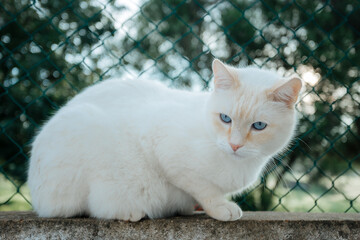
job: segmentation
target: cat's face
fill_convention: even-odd
[[[301,80],[296,78],[286,81],[272,72],[251,68],[238,69],[224,65],[216,59],[213,64],[213,68],[215,80],[215,90],[212,94],[209,102],[207,110],[209,114],[212,132],[216,138],[216,143],[219,148],[227,153],[241,158],[268,157],[277,153],[283,149],[289,142],[293,134],[296,123],[296,119],[294,106],[301,88]]]

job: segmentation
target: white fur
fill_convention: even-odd
[[[239,219],[242,213],[237,205],[225,199],[225,193],[239,192],[250,186],[257,178],[267,161],[286,146],[292,135],[296,123],[294,110],[286,108],[284,104],[268,100],[263,91],[278,85],[280,77],[270,72],[252,68],[236,69],[242,89],[246,87],[241,96],[234,90],[205,93],[195,93],[170,89],[156,82],[139,80],[127,81],[106,81],[88,88],[70,101],[53,116],[44,126],[33,143],[28,179],[34,209],[41,217],[68,217],[84,214],[99,218],[138,221],[146,215],[153,219],[176,214],[192,214],[195,203],[200,203],[206,212],[214,218],[225,221]],[[231,141],[240,142],[244,140],[244,134],[254,121],[267,121],[269,126],[265,131],[273,131],[275,135],[272,140],[259,144],[249,142],[234,153],[230,146],[225,134],[215,129],[213,122],[213,114],[220,113],[231,115],[235,108],[241,108],[254,102],[254,97],[259,97],[261,102],[252,106],[254,112],[249,119],[234,116]],[[276,126],[271,129],[272,123]]]

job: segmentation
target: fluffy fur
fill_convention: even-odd
[[[291,139],[296,123],[294,107],[302,82],[296,78],[289,80],[282,78],[275,73],[255,68],[235,68],[214,60],[213,65],[215,88],[213,92],[196,93],[171,89],[153,81],[105,81],[88,88],[71,100],[52,117],[44,126],[33,142],[28,179],[34,209],[41,217],[68,217],[85,214],[98,218],[137,221],[146,216],[153,218],[165,217],[175,214],[192,214],[196,201],[202,206],[208,215],[218,220],[227,221],[239,219],[242,214],[241,209],[234,203],[226,200],[225,195],[229,193],[240,192],[253,184],[269,159],[284,148]],[[262,131],[255,130],[250,126],[257,121],[267,122],[268,126]],[[220,112],[232,118],[230,125],[222,122],[219,116]],[[240,146],[235,152],[230,144]]]

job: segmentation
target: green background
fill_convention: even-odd
[[[99,81],[112,78],[135,78],[139,76],[162,81],[169,85],[201,91],[211,88],[211,63],[215,56],[230,64],[243,66],[250,65],[276,70],[287,76],[295,73],[302,77],[306,85],[297,106],[300,120],[297,135],[289,149],[274,159],[254,187],[242,195],[233,198],[246,210],[305,211],[332,212],[360,212],[360,110],[359,106],[360,98],[359,66],[360,60],[360,1],[301,1],[267,0],[260,1],[238,0],[229,1],[175,0],[123,1],[81,0],[2,0],[0,4],[0,210],[24,210],[31,209],[29,194],[25,183],[31,140],[41,125],[60,107],[83,88]]]

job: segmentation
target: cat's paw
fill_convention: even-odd
[[[220,203],[213,206],[212,208],[205,210],[208,215],[213,218],[222,221],[234,221],[240,219],[242,215],[242,211],[238,205],[232,202],[226,201]]]
[[[134,212],[130,214],[129,221],[134,222],[140,221],[141,219],[145,217],[146,214],[142,211],[134,211]]]
[[[132,211],[134,212],[130,213],[129,220],[131,222],[135,222],[139,221],[146,216],[145,212],[141,211]]]
[[[130,213],[123,214],[119,217],[117,218],[120,220],[133,222],[137,222],[139,221],[147,215],[142,211],[138,210],[140,211],[133,211]]]

